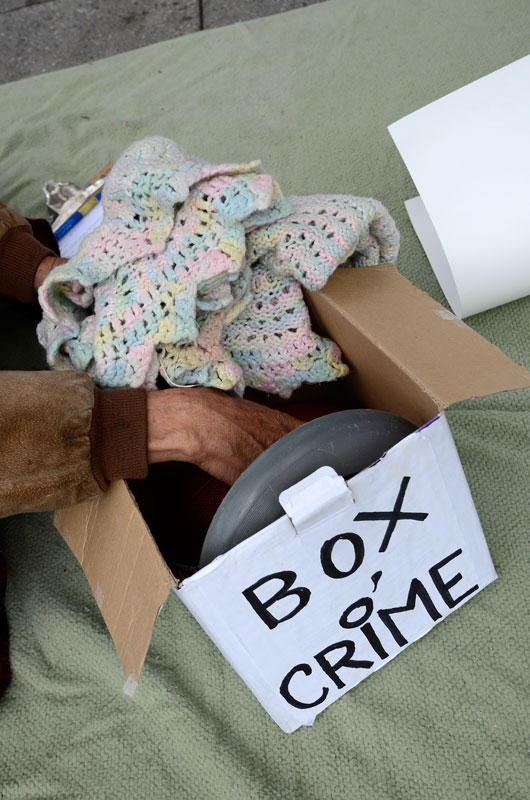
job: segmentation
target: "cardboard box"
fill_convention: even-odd
[[[339,344],[351,369],[347,384],[358,405],[395,412],[421,427],[455,402],[509,390],[530,387],[530,372],[514,363],[502,352],[401,276],[392,264],[363,269],[338,269],[321,292],[310,294],[309,300],[322,329]],[[103,495],[94,500],[55,512],[54,522],[81,565],[113,639],[127,680],[127,691],[134,692],[144,662],[157,616],[169,594],[179,583],[164,561],[127,484],[119,480]],[[206,567],[190,579],[210,568]]]

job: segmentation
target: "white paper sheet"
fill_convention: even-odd
[[[60,253],[63,258],[71,258],[78,250],[84,238],[96,228],[100,225],[103,219],[103,204],[100,202],[92,209],[75,225],[71,228],[59,242]]]
[[[432,103],[389,126],[389,131],[407,166],[419,192],[424,208],[413,201],[406,204],[412,221],[453,311],[462,318],[530,294],[530,56],[527,56]],[[430,219],[440,244],[435,243],[428,224]]]
[[[429,216],[421,197],[416,197],[404,202],[415,231],[422,245],[444,293],[456,316],[462,318],[462,309],[460,297],[452,270],[435,228]]]

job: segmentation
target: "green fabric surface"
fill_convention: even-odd
[[[461,403],[448,416],[500,579],[318,717],[314,725],[287,736],[275,725],[177,598],[171,597],[157,624],[135,699],[122,694],[124,679],[114,648],[79,566],[45,514],[14,517],[0,521],[0,543],[10,564],[7,603],[12,632],[13,684],[0,705],[0,797],[6,800],[77,798],[249,798],[253,800],[320,800],[349,796],[365,800],[529,798],[528,612],[530,491],[530,391],[518,391]],[[419,287],[446,303],[402,205],[416,191],[385,126],[409,112],[529,52],[530,4],[525,0],[334,0],[299,11],[181,38],[102,61],[0,87],[2,117],[0,197],[28,214],[43,214],[41,187],[47,178],[85,181],[134,139],[152,132],[172,137],[190,151],[215,163],[260,158],[287,193],[343,192],[378,197],[395,216],[403,236],[398,268]],[[530,297],[470,318],[469,324],[519,362],[530,368]],[[1,308],[2,366],[35,367],[39,362],[31,314]],[[496,215],[484,220],[484,236]]]

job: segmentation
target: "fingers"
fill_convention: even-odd
[[[37,290],[51,271],[57,266],[66,262],[69,259],[51,256],[46,256],[40,263],[35,274],[34,285],[35,290]]]

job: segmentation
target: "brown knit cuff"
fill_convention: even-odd
[[[134,478],[140,479],[146,477],[148,472],[147,449],[147,398],[146,391],[142,389],[125,389],[103,390],[95,387],[91,429],[89,433],[91,448],[91,463],[94,476],[102,489],[106,489],[109,483],[117,479]]]
[[[31,230],[29,226],[17,226],[8,230],[0,239],[0,294],[27,303],[36,303],[37,297],[34,287],[35,274],[40,263],[46,256],[55,257],[55,253],[41,244],[33,237]]]

